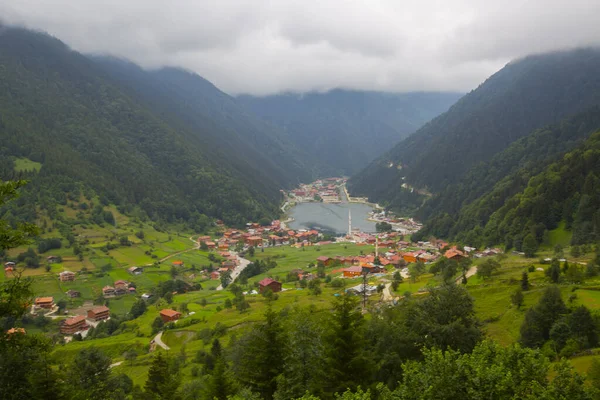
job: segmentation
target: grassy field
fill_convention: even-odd
[[[135,282],[137,293],[107,300],[113,316],[124,316],[142,293],[149,292],[161,282],[170,279],[174,260],[184,261],[184,266],[176,268],[178,279],[201,283],[203,289],[187,293],[174,294],[171,305],[162,299],[148,307],[146,313],[134,320],[128,322],[123,332],[115,336],[57,346],[55,356],[69,360],[82,348],[93,345],[107,352],[115,362],[124,360],[123,353],[134,348],[140,355],[131,365],[128,361],[115,368],[128,374],[137,385],[146,381],[149,359],[148,348],[153,337],[152,324],[163,308],[180,309],[185,303],[188,311],[173,329],[165,332],[162,340],[171,347],[170,353],[184,352],[189,360],[199,351],[206,350],[220,325],[227,328],[219,337],[224,345],[262,320],[268,303],[261,295],[246,295],[251,308],[244,313],[225,307],[226,299],[233,299],[231,292],[214,290],[221,282],[204,279],[199,272],[212,263],[208,253],[193,248],[192,233],[161,232],[148,224],[124,216],[111,207],[117,226],[75,225],[72,231],[85,243],[82,261],[76,256],[65,240],[61,249],[52,250],[43,255],[41,268],[25,269],[25,275],[33,278],[33,288],[37,296],[52,296],[57,300],[68,299],[68,310],[99,300],[102,288],[119,280]],[[470,277],[466,286],[474,301],[476,315],[482,321],[486,335],[506,346],[518,340],[520,327],[527,309],[537,303],[544,289],[550,283],[542,270],[529,273],[531,289],[525,292],[525,304],[518,310],[511,302],[511,295],[520,284],[522,273],[532,267],[545,269],[549,265],[539,264],[539,259],[552,256],[552,250],[548,248],[541,251],[534,260],[510,253],[501,261],[502,267],[489,279],[485,280],[477,276]],[[256,250],[253,260],[271,259],[277,262],[276,268],[251,278],[245,290],[251,290],[258,281],[266,277],[271,277],[284,282],[285,291],[280,293],[272,307],[277,311],[300,307],[313,307],[313,312],[323,313],[330,309],[332,300],[346,288],[359,284],[361,279],[344,279],[344,288],[333,288],[330,284],[322,283],[322,294],[315,296],[295,282],[285,282],[288,273],[295,269],[316,273],[316,267],[309,267],[320,256],[354,256],[373,253],[374,247],[351,244],[333,244],[322,246],[308,246],[303,248],[277,247]],[[590,279],[579,288],[566,284],[561,287],[565,301],[571,297],[570,305],[583,304],[594,310],[600,309],[600,292],[588,287],[600,287],[600,279]],[[439,285],[439,278],[426,273],[415,282],[405,279],[392,295],[401,296],[408,292],[415,294],[425,287]],[[563,226],[550,234],[552,244],[568,243],[570,238]],[[394,271],[393,267],[387,274],[369,277],[369,284],[390,283]],[[585,372],[594,356],[574,358],[574,364],[579,371]],[[60,282],[57,275],[66,269],[78,273],[74,282]],[[49,266],[48,272],[43,264],[48,254],[61,256],[64,261]],[[109,243],[116,244],[125,235],[132,244],[105,251],[104,247]],[[65,206],[63,213],[73,218],[77,217],[79,203],[75,202],[70,206]],[[58,321],[44,328],[28,327],[28,331],[52,332],[58,330]],[[324,271],[334,279],[342,277],[339,267],[329,267]],[[134,266],[144,266],[144,273],[134,276],[128,273],[127,268]],[[71,289],[81,292],[81,298],[67,299],[65,292]],[[49,239],[58,236],[57,230],[47,231],[42,236]],[[380,295],[369,297],[369,306],[379,304]],[[185,381],[191,374],[189,363],[183,371]],[[27,249],[21,248],[10,251],[12,257]],[[585,256],[575,261],[585,262],[590,258]]]
[[[14,169],[16,172],[33,171],[39,172],[42,166],[42,164],[38,162],[33,161],[27,158],[17,158],[14,162]]]

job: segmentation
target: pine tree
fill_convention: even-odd
[[[534,235],[530,233],[524,238],[522,246],[522,249],[525,254],[526,257],[534,257],[536,252],[538,248],[538,244],[536,239]]]
[[[273,311],[269,302],[265,316],[265,321],[239,340],[233,350],[233,364],[237,378],[252,390],[259,393],[267,400],[272,399],[277,387],[276,377],[280,374],[283,363],[282,349],[284,345],[283,334],[279,316]]]
[[[511,300],[512,304],[516,306],[518,310],[522,306],[524,299],[524,297],[522,289],[520,287],[515,290],[511,296]]]
[[[163,353],[159,351],[153,359],[148,374],[148,378],[145,385],[145,391],[159,397],[161,399],[174,399],[176,395],[176,390],[179,385],[179,377],[177,374],[173,374],[169,367],[168,360],[161,354]]]
[[[521,284],[521,288],[524,292],[525,291],[529,290],[530,287],[528,277],[528,273],[524,271],[522,274]]]
[[[334,310],[331,320],[330,334],[326,338],[327,367],[326,368],[327,380],[325,391],[331,393],[342,392],[349,388],[353,389],[368,381],[371,370],[370,362],[364,350],[365,345],[364,338],[362,334],[364,319],[360,311],[357,298],[346,295],[336,298],[334,305]]]

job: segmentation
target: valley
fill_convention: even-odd
[[[75,51],[54,36],[26,28],[0,25],[0,296],[0,399],[236,400],[549,399],[595,399],[600,393],[600,49],[584,48],[536,54],[512,60],[467,94],[444,90],[391,92],[313,85],[301,93],[275,92],[263,96],[223,91],[194,71],[164,63],[153,69],[117,57]],[[273,81],[287,68],[273,68]]]

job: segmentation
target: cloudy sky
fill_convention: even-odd
[[[288,91],[301,92],[338,87],[385,91],[446,90],[469,91],[512,59],[533,53],[559,49],[600,44],[600,0],[492,0],[215,0],[173,0],[169,1],[147,0],[0,0],[0,18],[5,22],[47,31],[80,52],[110,54],[127,58],[146,67],[152,68],[164,65],[179,66],[195,71],[231,94],[248,93],[260,95]]]

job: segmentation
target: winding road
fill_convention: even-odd
[[[162,331],[158,333],[153,340],[155,344],[161,347],[166,350],[168,350],[171,348],[165,344],[162,340],[161,338],[162,338],[163,331]]]

